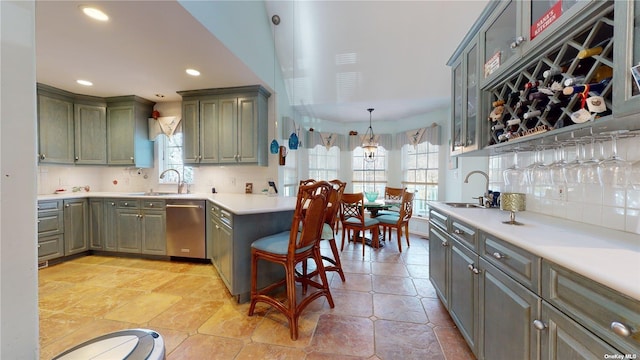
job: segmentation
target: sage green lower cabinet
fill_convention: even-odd
[[[63,204],[62,200],[38,201],[37,211],[38,209],[38,242],[37,247],[38,257],[38,261],[43,261],[50,260],[64,256],[64,227]]]
[[[541,298],[482,258],[479,259],[479,305],[480,309],[479,320],[479,326],[482,340],[479,344],[478,359],[511,359],[534,360],[539,359],[540,350],[538,345],[540,333],[533,325],[534,321],[540,318],[540,312]]]
[[[116,231],[115,236],[118,252],[139,253],[157,255],[166,255],[166,219],[165,204],[164,200],[154,200],[120,199],[117,202],[116,213]]]
[[[104,223],[105,214],[104,207],[106,202],[102,199],[93,198],[89,200],[89,215],[90,219],[89,224],[89,248],[92,250],[103,250],[105,239],[104,234],[106,230],[106,227]]]
[[[88,218],[89,208],[87,199],[83,198],[84,199],[72,199],[64,200],[64,234],[65,244],[64,255],[70,255],[87,251],[89,249],[88,238]]]
[[[233,267],[233,232],[232,221],[233,217],[231,213],[224,209],[215,206],[213,207],[212,226],[212,262],[216,268],[225,285],[230,289],[234,289],[234,279],[232,271]]]
[[[430,234],[429,239],[429,269],[430,279],[435,289],[438,296],[445,307],[449,310],[449,275],[447,270],[451,255],[450,249],[451,243],[451,238],[447,233],[432,222],[429,230]]]
[[[451,246],[450,265],[449,271],[451,284],[450,283],[449,310],[452,318],[457,325],[461,333],[475,354],[477,355],[479,330],[478,325],[479,310],[478,303],[478,255],[454,238],[452,238]]]
[[[429,265],[430,279],[439,297],[477,358],[481,360],[522,359],[530,360],[583,359],[634,359],[640,356],[640,302],[610,288],[525,250],[481,229],[475,229],[460,219],[432,208],[430,212]]]
[[[546,302],[542,303],[542,313],[540,326],[544,327],[541,331],[541,359],[557,360],[568,359],[582,359],[586,360],[601,359],[616,359],[613,357],[605,357],[605,355],[613,355],[618,354],[622,356],[617,350],[592,333]],[[618,359],[624,359],[624,357],[618,357]],[[632,359],[636,357],[631,357],[627,359]],[[640,354],[635,353],[638,357]]]

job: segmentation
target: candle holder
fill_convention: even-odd
[[[523,223],[516,221],[516,213],[525,210],[526,195],[523,193],[502,193],[500,196],[500,209],[506,211],[510,211],[510,219],[507,221],[503,221],[503,223],[511,225],[523,225]]]

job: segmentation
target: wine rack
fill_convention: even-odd
[[[611,114],[613,85],[613,42],[614,28],[613,5],[598,17],[575,31],[572,36],[552,47],[541,56],[519,70],[499,85],[487,90],[490,94],[491,107],[487,113],[490,124],[487,128],[489,132],[488,146],[503,143],[544,132],[571,126],[588,121],[596,121]],[[592,100],[604,101],[607,109],[598,109],[598,112],[587,110],[586,99],[593,96],[601,96]]]

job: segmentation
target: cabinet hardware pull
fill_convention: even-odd
[[[124,206],[128,206],[128,203],[126,202],[125,201]]]
[[[111,206],[115,206],[115,203],[113,202],[111,202]]]
[[[45,154],[40,154],[40,160],[45,160],[46,157]]]
[[[492,255],[493,257],[497,259],[501,259],[505,257],[504,255],[498,252],[494,252]]]
[[[75,158],[75,161],[78,161],[79,159],[79,158],[77,155]]]
[[[71,206],[69,204],[65,204],[65,208],[66,206],[67,208]]]
[[[220,229],[219,225],[215,225],[216,230],[217,229]]]
[[[454,229],[454,233],[460,235],[462,234],[462,231],[458,229]]]
[[[475,274],[479,274],[480,271],[476,268],[475,268],[473,264],[469,264],[468,267],[468,268],[471,272]]]
[[[449,246],[449,243],[445,241],[443,241],[442,244],[442,246],[446,247]]]
[[[540,320],[534,320],[533,322],[533,326],[538,330],[543,330],[548,326],[545,323]]]
[[[623,337],[627,337],[631,335],[631,332],[627,326],[619,322],[615,321],[611,323],[610,327],[614,333],[618,335]]]
[[[517,48],[525,39],[523,38],[525,37],[519,36],[510,44],[510,48],[513,49]]]

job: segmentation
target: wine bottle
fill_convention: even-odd
[[[562,90],[564,95],[571,95],[577,93],[583,93],[588,86],[587,92],[593,92],[599,94],[605,89],[611,80],[611,78],[607,78],[597,83],[587,84],[583,84],[572,86],[566,87]]]
[[[578,59],[586,59],[586,58],[601,54],[604,49],[605,46],[610,42],[612,38],[608,38],[590,48],[587,48],[580,51],[577,56]]]
[[[530,111],[524,114],[523,117],[525,119],[529,119],[533,118],[538,117],[540,116],[542,112],[539,110],[532,110],[534,111]]]
[[[563,66],[559,67],[555,67],[550,69],[543,72],[543,77],[546,79],[553,76],[560,75],[563,73],[565,73],[567,69],[567,66]]]
[[[526,89],[530,89],[535,88],[542,84],[542,82],[537,80],[535,81],[529,82],[524,85],[525,90]]]
[[[564,82],[563,81],[565,87],[570,86],[572,86],[578,84],[583,84],[585,81],[585,76],[578,76],[574,77],[570,77],[565,79]]]

